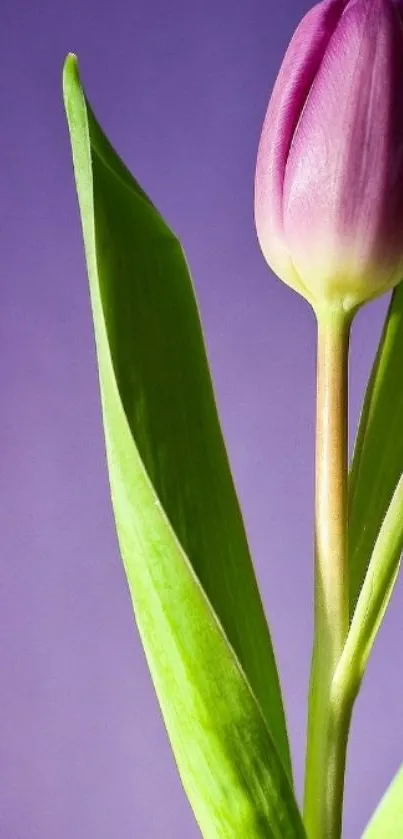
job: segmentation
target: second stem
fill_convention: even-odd
[[[334,708],[331,699],[331,682],[347,635],[349,618],[347,560],[347,481],[348,459],[347,421],[348,411],[348,349],[351,318],[341,311],[318,313],[316,452],[315,506],[315,595],[314,640],[310,682],[304,812],[306,829],[310,839],[340,839],[345,758],[349,722],[343,708]]]

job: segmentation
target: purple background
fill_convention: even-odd
[[[137,635],[115,537],[108,494],[90,313],[68,140],[60,93],[61,65],[67,50],[77,51],[86,88],[101,123],[128,164],[182,238],[193,270],[225,435],[282,674],[298,788],[301,792],[312,618],[312,529],[315,329],[308,305],[270,276],[256,244],[252,212],[252,184],[257,143],[267,101],[285,46],[308,3],[301,0],[203,0],[134,0],[100,4],[98,0],[42,0],[38,3],[3,0],[0,42],[1,258],[0,354],[2,378],[0,512],[1,577],[0,582],[0,839],[134,839],[196,839],[199,833],[178,780]],[[353,722],[347,777],[345,839],[357,837],[403,756],[402,688],[403,589],[400,583],[374,652]],[[385,307],[385,299],[361,311],[354,328],[351,370],[351,425],[353,430]]]

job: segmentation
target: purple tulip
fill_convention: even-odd
[[[312,8],[300,23],[291,41],[277,79],[265,119],[258,152],[255,191],[255,219],[260,246],[267,261],[279,277],[306,297],[316,309],[325,305],[348,310],[396,285],[403,276],[403,44],[402,7],[391,0],[325,0]]]

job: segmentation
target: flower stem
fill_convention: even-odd
[[[340,839],[341,830],[345,759],[351,708],[345,702],[332,694],[331,687],[333,676],[344,645],[348,627],[347,530],[347,481],[348,459],[347,423],[348,403],[348,352],[351,317],[342,312],[333,310],[318,313],[316,454],[315,505],[315,594],[314,639],[310,683],[304,811],[304,819],[309,839]]]

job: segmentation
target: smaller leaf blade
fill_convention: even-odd
[[[403,764],[382,798],[361,838],[363,839],[400,839],[403,835]]]
[[[352,616],[361,590],[375,542],[385,515],[394,489],[403,471],[403,281],[393,293],[366,392],[355,445],[349,481],[349,578],[350,608]]]
[[[357,694],[375,639],[393,592],[398,574],[403,546],[403,474],[396,488],[380,530],[353,616],[344,648],[334,675],[333,688],[336,693],[344,689],[352,699]]]

